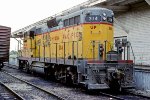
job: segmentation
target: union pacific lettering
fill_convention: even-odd
[[[63,38],[64,40],[73,39],[77,40],[81,37],[82,33],[83,32],[75,32],[77,33],[73,33],[63,34]]]
[[[63,40],[70,40],[68,39],[73,40],[80,40],[82,36],[82,32],[77,32],[75,33],[71,33],[63,34],[62,37]],[[60,34],[60,36],[56,35],[55,36],[51,36],[50,39],[52,41],[56,41],[60,40],[61,36]]]

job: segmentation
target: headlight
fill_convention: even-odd
[[[103,16],[106,16],[106,13],[103,13]]]
[[[103,17],[103,21],[106,21],[106,17]]]

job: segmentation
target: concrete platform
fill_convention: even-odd
[[[142,96],[141,95],[144,97],[146,97],[150,98],[150,91],[145,91],[133,89],[132,89],[128,91],[134,94]]]
[[[150,66],[146,66],[142,65],[144,66],[140,65],[142,66],[137,65],[139,66],[135,66],[135,70],[141,70],[150,71]]]
[[[150,97],[150,66],[135,66],[135,89],[130,90],[136,94],[142,95],[145,96]]]

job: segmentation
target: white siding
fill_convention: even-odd
[[[135,56],[135,63],[138,64],[146,65],[150,65],[150,7],[148,7],[144,9],[140,9],[132,11],[126,12],[128,13],[121,14],[117,16],[116,17],[117,21],[119,21],[128,31],[129,29],[129,33],[127,33],[118,25],[120,24],[115,23],[115,36],[128,36],[128,40],[131,42]],[[132,55],[131,57],[133,57]]]

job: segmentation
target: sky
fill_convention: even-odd
[[[1,0],[0,7],[0,25],[7,26],[11,27],[12,32],[22,28],[33,23],[43,19],[67,9],[84,2],[88,0]],[[10,50],[17,50],[17,41],[13,39],[11,39]]]

